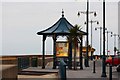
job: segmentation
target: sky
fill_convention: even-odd
[[[79,0],[61,0],[61,2],[52,0],[47,1],[49,0],[42,1],[44,0],[39,1],[35,0],[36,1],[30,0],[31,1],[25,0],[18,1],[12,0],[2,0],[2,4],[0,4],[2,18],[0,21],[2,22],[2,28],[0,32],[2,32],[1,35],[2,36],[1,39],[2,40],[0,43],[3,46],[0,46],[1,48],[1,55],[10,55],[29,54],[41,54],[42,52],[42,36],[38,36],[36,33],[39,31],[41,31],[50,27],[57,21],[61,18],[61,13],[63,8],[64,12],[64,14],[66,19],[73,25],[77,24],[80,25],[81,25],[83,31],[87,31],[86,30],[84,23],[86,20],[84,13],[83,15],[82,13],[80,17],[77,16],[77,12],[80,11],[86,11],[86,3]],[[99,2],[96,2],[93,0],[93,2],[90,2],[90,11],[96,11],[97,13],[97,17],[94,17],[93,14],[90,14],[90,20],[98,20],[100,24],[98,25],[94,23],[93,24],[93,47],[96,49],[95,54],[99,54],[99,30],[95,31],[94,28],[97,27],[102,27],[102,1],[100,0],[97,1]],[[110,1],[112,2],[106,2],[106,27],[107,27],[109,31],[111,31],[115,33],[118,33],[118,0],[114,1],[116,2]],[[46,41],[46,54],[52,54],[52,50],[53,50],[52,46],[53,42],[52,43],[52,38],[48,37]],[[109,48],[111,55],[113,52],[113,46],[114,38],[109,36]],[[61,40],[61,39],[62,38],[58,39]],[[89,29],[90,30],[90,26]],[[90,35],[90,31],[89,32]]]
[[[120,16],[118,16],[118,32],[120,36],[120,26],[119,28],[120,24]],[[119,0],[118,7],[118,14],[120,14],[120,2]],[[120,38],[118,42],[119,46],[119,50],[120,48]]]

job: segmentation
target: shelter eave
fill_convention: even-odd
[[[41,33],[39,32],[36,34],[41,35],[56,35],[54,34],[59,35],[69,35],[71,33]]]
[[[55,35],[53,34],[60,35],[69,35],[71,33],[66,31],[67,32],[46,32],[40,31],[42,32],[37,32],[38,35]],[[83,35],[87,35],[87,33],[83,31],[78,31],[78,35],[80,33]]]

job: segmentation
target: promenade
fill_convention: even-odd
[[[67,77],[68,79],[72,78],[73,80],[73,78],[81,80],[109,80],[109,67],[106,67],[106,73],[107,77],[105,78],[101,77],[102,72],[102,68],[101,65],[102,67],[101,63],[102,64],[101,60],[96,60],[96,67],[95,72],[97,73],[93,73],[93,61],[88,61],[90,62],[89,66],[90,64],[90,67],[83,67],[83,70],[80,70],[79,68],[76,70],[67,70]],[[120,80],[120,72],[119,74],[116,70],[116,67],[112,67],[112,74],[113,80]]]
[[[96,60],[96,70],[95,68],[96,72],[95,70],[96,73],[93,73],[93,61],[89,61],[89,63],[90,67],[84,67],[83,65],[83,70],[80,70],[78,66],[77,70],[70,70],[68,68],[66,72],[67,80],[75,80],[73,79],[78,80],[109,80],[109,67],[106,67],[106,73],[107,77],[103,78],[102,76],[101,78],[102,69],[101,64],[102,64],[101,60]],[[57,72],[60,70],[56,69],[52,69],[52,62],[51,62],[48,64],[47,65],[45,69],[41,69],[41,67],[31,67],[27,69],[23,70],[26,71],[34,71],[49,72]],[[120,72],[119,74],[116,70],[116,67],[112,67],[112,75],[113,79],[111,80],[120,80]],[[51,78],[52,79],[53,77],[53,80],[56,78],[59,78],[57,76],[59,75],[49,74],[51,75],[48,74],[47,76],[39,77],[40,79],[43,78],[41,79],[46,78]],[[36,78],[34,76],[33,76],[33,78]],[[22,75],[21,77],[23,77]],[[25,75],[24,77],[26,77]],[[31,79],[33,80],[35,79],[33,79]]]

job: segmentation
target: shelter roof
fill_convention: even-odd
[[[74,27],[71,23],[68,22],[66,18],[65,18],[63,13],[64,13],[62,10],[62,16],[55,24],[48,28],[44,30],[37,33],[39,35],[54,35],[52,34],[61,35],[66,35],[70,34],[70,29]],[[80,32],[84,35],[86,35],[86,32],[84,32],[80,30],[77,32],[81,33]]]

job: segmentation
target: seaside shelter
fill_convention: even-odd
[[[36,33],[39,35],[42,35],[43,36],[43,40],[42,45],[43,43],[42,52],[42,66],[43,70],[45,67],[45,43],[46,37],[52,37],[53,39],[53,69],[56,69],[57,60],[56,57],[57,59],[56,54],[56,41],[58,36],[64,36],[68,37],[70,33],[70,29],[72,29],[74,27],[71,23],[70,24],[64,16],[64,12],[62,9],[62,16],[55,24],[48,28],[42,31]],[[71,61],[72,55],[72,49],[70,46],[69,49],[68,54],[69,52],[68,57],[69,64],[70,63],[72,63],[72,59]],[[86,32],[84,32],[80,30],[79,29],[78,33],[82,33],[82,35],[86,35]],[[81,37],[81,41],[82,43],[82,39]],[[71,44],[70,41],[69,44]],[[82,54],[82,51],[81,52]]]

